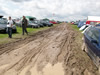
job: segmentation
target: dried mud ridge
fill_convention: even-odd
[[[52,74],[44,74],[43,71],[43,70],[49,62],[52,66],[54,66],[58,63],[62,63],[62,67],[63,67],[64,74],[61,75],[99,75],[98,72],[98,70],[91,60],[87,55],[87,54],[82,51],[81,48],[81,40],[77,40],[79,39],[77,38],[79,34],[78,32],[73,30],[68,24],[64,23],[61,24],[55,27],[51,28],[47,30],[41,31],[33,35],[28,37],[29,38],[22,39],[16,42],[0,46],[0,75],[36,75],[34,71],[34,73],[32,73],[32,69],[33,71],[35,66],[37,71],[42,73],[37,75],[50,75]],[[58,72],[58,75],[60,71],[57,68]]]

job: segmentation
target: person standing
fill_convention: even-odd
[[[12,38],[12,30],[13,22],[10,16],[8,19],[7,26],[7,30],[9,38]]]
[[[27,28],[26,30],[28,23],[28,22],[26,18],[24,17],[26,16],[23,16],[22,23],[22,31],[23,33],[22,34],[23,36],[25,31],[28,36]]]

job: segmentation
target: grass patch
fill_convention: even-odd
[[[8,35],[6,34],[2,34],[4,33],[0,34],[0,39],[3,38],[8,37]]]
[[[75,30],[81,33],[83,31],[80,31],[78,27],[76,26],[78,25],[71,24],[69,23],[70,26]]]
[[[72,26],[72,28],[78,31],[79,31],[79,27],[78,29],[77,25],[71,24],[69,23],[70,26]]]
[[[72,25],[72,26],[75,30],[79,30],[80,29],[76,26],[78,25]]]

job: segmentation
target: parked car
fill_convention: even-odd
[[[26,27],[38,28],[39,26],[39,25],[35,23],[36,18],[31,16],[25,16],[28,21],[28,26]],[[23,25],[21,25],[22,19],[22,17],[16,21],[16,25],[20,27]]]
[[[37,21],[28,21],[28,27],[37,28],[41,27],[37,24]]]
[[[0,32],[6,32],[7,28],[7,20],[0,19]],[[17,31],[16,27],[17,26],[13,25],[12,30],[12,32],[16,33]]]
[[[69,23],[73,24],[76,22],[72,21]]]
[[[34,21],[32,21],[28,20],[28,26],[27,27],[35,28],[39,28],[39,25]],[[16,26],[22,27],[22,22],[21,24],[22,20],[20,20],[16,22]]]
[[[78,24],[78,28],[80,28],[84,25],[86,25],[86,21],[80,21]]]
[[[60,24],[61,22],[62,21],[57,21],[57,24]]]
[[[41,22],[40,20],[35,20],[34,23],[35,23],[39,26],[37,27],[44,27],[44,26]]]
[[[49,27],[53,26],[53,23],[51,23],[48,21],[46,21],[47,26]]]
[[[75,25],[78,25],[79,21],[77,21],[73,24]]]
[[[50,21],[50,23],[55,24],[56,24],[58,23],[54,21]]]
[[[41,20],[41,22],[44,26],[48,26],[49,27],[54,25],[48,21],[45,21]]]
[[[99,69],[100,71],[100,26],[91,26],[87,29],[86,30],[84,33],[83,44],[82,51],[83,49],[86,53],[87,51],[87,54],[90,56],[94,63]]]

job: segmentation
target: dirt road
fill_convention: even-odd
[[[81,48],[81,41],[82,40],[78,39],[79,34],[78,32],[73,30],[68,24],[64,23],[61,24],[57,26],[44,31],[39,32],[25,39],[20,40],[14,43],[7,44],[0,47],[0,75],[99,75],[98,72],[98,70],[91,60],[87,55],[87,54],[82,51]]]

